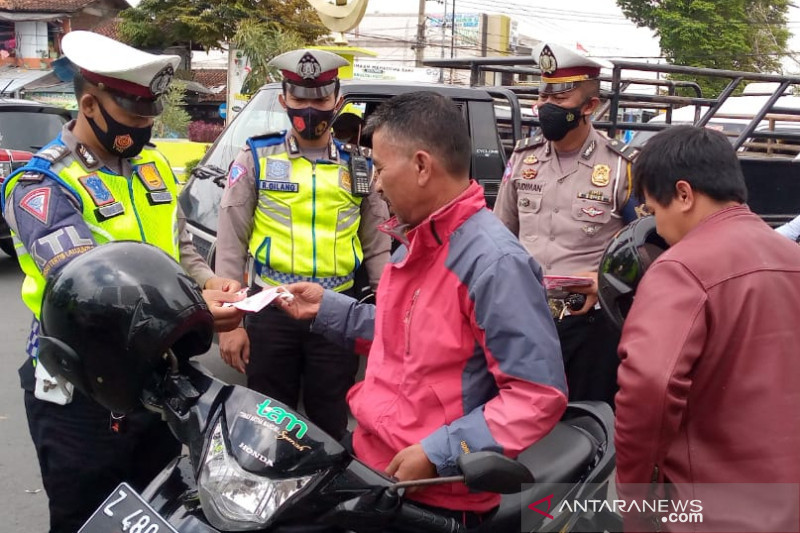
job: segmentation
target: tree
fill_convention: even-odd
[[[283,30],[297,33],[304,42],[312,43],[329,32],[319,19],[314,9],[304,0],[142,0],[138,7],[127,9],[121,12],[120,36],[131,45],[146,48],[162,48],[176,44],[188,44],[206,49],[218,47],[222,43],[231,40],[245,21],[251,24],[273,25]]]
[[[268,62],[274,57],[282,53],[303,47],[304,43],[301,36],[295,32],[283,30],[276,25],[268,25],[258,24],[249,20],[242,23],[232,42],[249,60],[251,70],[244,82],[241,90],[242,94],[252,94],[265,83],[282,79],[276,69],[267,66]]]
[[[616,0],[625,15],[640,27],[649,27],[658,35],[662,52],[670,63],[690,66],[760,72],[782,72],[781,60],[785,53],[789,32],[787,28],[787,14],[790,0]],[[698,80],[705,95],[716,96],[727,83],[723,80]],[[696,79],[691,77],[674,76],[678,79]]]
[[[156,119],[153,128],[153,136],[162,138],[172,135],[179,137],[186,137],[189,123],[191,118],[184,108],[185,104],[186,83],[181,80],[175,78],[162,98],[164,107],[163,111]]]

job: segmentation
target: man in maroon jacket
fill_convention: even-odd
[[[650,487],[674,500],[701,500],[704,531],[798,531],[798,487],[775,486],[800,482],[800,247],[773,231],[746,206],[747,191],[737,157],[725,135],[711,130],[684,126],[671,128],[653,137],[639,155],[633,169],[634,191],[654,214],[658,232],[671,246],[648,270],[638,288],[635,301],[626,320],[619,349],[621,359],[616,417],[617,480],[625,493],[624,484],[669,484]],[[647,521],[629,520],[625,530],[686,529],[688,524],[671,525],[669,515],[651,515]]]

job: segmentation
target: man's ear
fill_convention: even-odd
[[[99,111],[98,107],[98,103],[95,97],[88,93],[84,93],[79,100],[78,105],[80,113],[91,118],[96,119],[96,115]]]
[[[287,107],[285,99],[284,94],[279,94],[278,96],[278,100],[283,109],[286,110]]]
[[[695,196],[691,185],[686,180],[678,180],[675,185],[676,195],[675,199],[681,207],[681,211],[686,211],[691,210],[695,202]]]
[[[430,153],[423,150],[418,150],[413,154],[412,159],[413,162],[417,171],[416,181],[419,187],[425,187],[430,182],[432,175],[432,170],[433,160]]]
[[[591,116],[600,104],[600,98],[593,96],[587,100],[585,104],[587,112],[585,116]]]

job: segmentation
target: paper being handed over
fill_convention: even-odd
[[[237,302],[228,303],[224,303],[222,307],[228,307],[232,306],[247,312],[259,312],[271,303],[277,298],[281,298],[290,301],[295,297],[282,286],[266,288],[251,296]],[[243,289],[240,293],[247,294],[247,289]]]

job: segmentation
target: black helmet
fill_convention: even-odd
[[[598,274],[598,296],[601,306],[616,327],[620,329],[632,304],[636,289],[646,270],[652,263],[668,246],[662,237],[657,234],[654,216],[648,216],[636,220],[620,230],[608,245],[602,257]]]
[[[113,412],[125,413],[140,405],[141,392],[156,375],[163,376],[167,367],[164,355],[170,349],[180,359],[207,352],[213,339],[213,320],[199,287],[170,256],[155,246],[140,242],[116,241],[99,246],[70,261],[46,286],[41,309],[41,334],[39,338],[39,360],[52,375],[64,377],[79,390]]]

